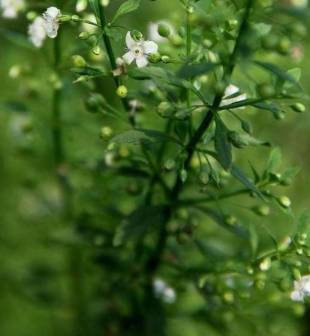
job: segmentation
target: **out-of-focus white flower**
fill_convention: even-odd
[[[55,38],[57,35],[59,27],[59,17],[61,16],[61,12],[58,8],[54,7],[49,7],[43,15],[44,22],[44,26],[47,36],[51,38]]]
[[[308,0],[291,0],[289,1],[291,5],[297,8],[298,8],[302,9],[307,7],[308,5]]]
[[[25,7],[25,1],[23,0],[0,0],[0,6],[2,10],[3,17],[8,18],[16,18],[18,14],[18,12],[24,9]]]
[[[42,47],[43,43],[46,38],[45,23],[44,19],[42,17],[38,17],[29,25],[28,30],[29,38],[34,45],[34,46],[38,48]]]
[[[166,21],[159,21],[157,22],[150,22],[148,26],[148,35],[149,39],[158,43],[161,43],[167,41],[167,38],[161,36],[158,32],[158,28],[160,24],[164,24],[169,28],[171,32],[174,32],[174,30],[170,23]]]
[[[300,280],[296,281],[294,281],[294,289],[291,293],[291,299],[294,301],[303,301],[305,297],[310,296],[310,275],[305,275],[307,276],[302,276]]]
[[[86,0],[77,0],[76,5],[76,10],[77,12],[81,12],[85,10],[87,7],[88,1]]]
[[[246,94],[242,94],[240,91],[240,89],[236,86],[232,84],[230,84],[226,89],[224,94],[224,98],[222,101],[221,106],[229,105],[235,103],[245,100],[247,98]]]
[[[155,296],[156,297],[163,300],[164,303],[170,304],[174,303],[176,300],[176,295],[175,290],[167,285],[163,280],[159,279],[155,279],[153,283],[153,288]]]
[[[94,25],[87,23],[83,22],[81,26],[81,30],[84,32],[90,33],[90,34],[95,32],[97,29],[98,28]],[[83,15],[82,19],[87,21],[94,22],[92,23],[96,24],[96,18],[94,14],[85,14],[87,15]]]
[[[123,57],[123,58],[127,64],[130,64],[135,60],[138,67],[141,68],[147,66],[148,62],[148,55],[154,53],[158,52],[158,46],[155,42],[151,41],[146,41],[142,39],[138,41],[134,40],[132,37],[130,32],[128,32],[126,36],[126,43],[127,47],[129,50]]]

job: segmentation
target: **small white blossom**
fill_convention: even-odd
[[[42,47],[43,43],[46,38],[45,23],[44,19],[41,17],[37,17],[29,26],[28,30],[29,38],[34,45],[34,46],[38,48]]]
[[[18,12],[24,9],[25,5],[25,4],[24,0],[0,0],[0,6],[2,10],[3,14],[3,17],[8,18],[16,18],[18,14]]]
[[[121,58],[119,56],[116,60],[116,62],[117,68],[112,71],[113,75],[113,76],[118,77],[116,76],[120,76],[125,73],[126,73],[125,61]]]
[[[163,280],[159,279],[155,279],[153,283],[153,288],[155,296],[156,297],[162,299],[164,303],[170,304],[174,303],[176,300],[176,295],[175,290],[167,285]]]
[[[232,84],[230,84],[226,89],[224,94],[224,98],[221,104],[221,106],[229,105],[235,103],[245,100],[247,98],[246,94],[244,94],[240,93],[240,89],[236,86]]]
[[[55,38],[57,35],[59,27],[59,17],[61,16],[61,12],[58,8],[54,7],[49,7],[43,15],[45,31],[46,31],[47,36],[51,38]]]
[[[142,39],[138,41],[135,41],[132,37],[130,32],[128,32],[126,36],[126,44],[129,51],[123,56],[123,58],[127,64],[130,64],[135,60],[138,67],[141,68],[147,66],[148,62],[148,55],[154,53],[158,52],[158,46],[155,42],[151,41],[145,41]]]
[[[302,278],[300,280],[296,281],[294,281],[294,289],[291,293],[291,299],[294,301],[304,301],[304,298],[308,296],[310,296],[310,275],[305,275],[307,276],[302,276]]]

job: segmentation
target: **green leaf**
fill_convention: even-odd
[[[297,220],[296,225],[296,229],[295,234],[302,233],[308,233],[309,226],[310,222],[310,214],[308,210],[304,210],[300,215]]]
[[[230,141],[229,143],[228,135],[228,131],[226,127],[222,121],[218,116],[215,121],[216,121],[215,138],[215,149],[217,154],[217,158],[219,162],[225,170],[227,170],[231,167],[232,161],[232,147]]]
[[[155,144],[159,142],[164,142],[169,141],[175,143],[179,145],[182,145],[178,140],[170,136],[169,136],[162,132],[156,130],[136,129],[137,130],[132,130],[126,131],[117,135],[110,140],[110,143],[119,144],[133,144],[131,145],[147,144],[145,145]]]
[[[89,0],[89,2],[90,6],[94,13],[96,17],[98,24],[100,20],[100,9],[99,0]]]
[[[230,168],[231,175],[241,182],[242,184],[252,191],[262,199],[264,199],[263,195],[262,194],[257,188],[254,183],[251,182],[246,176],[240,168],[235,165],[232,165],[231,170]]]
[[[113,23],[120,17],[124,15],[134,11],[138,9],[140,5],[141,0],[128,0],[121,4],[121,5],[118,9],[111,22],[112,23]]]
[[[273,74],[277,77],[285,82],[287,81],[292,83],[297,86],[300,87],[300,85],[293,76],[289,73],[285,71],[284,71],[275,65],[271,63],[264,62],[258,61],[254,61],[254,63],[262,68],[267,71],[272,73]]]
[[[71,71],[78,75],[83,76],[87,76],[96,77],[109,75],[107,73],[100,69],[88,66],[84,66],[86,67],[78,68],[71,68]]]
[[[274,173],[276,168],[281,164],[282,156],[281,152],[279,148],[275,148],[271,151],[267,164],[266,172],[269,173]]]
[[[211,71],[217,67],[219,65],[215,63],[201,63],[199,64],[187,64],[183,66],[180,70],[178,74],[179,77],[185,79],[190,79],[198,76],[203,75]]]

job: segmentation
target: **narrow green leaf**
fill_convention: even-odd
[[[94,13],[96,17],[98,24],[100,21],[100,9],[99,0],[89,0],[89,2],[90,6]]]
[[[269,173],[275,172],[275,169],[281,164],[282,156],[281,151],[279,148],[275,148],[271,151],[267,164],[266,172]]]
[[[225,170],[227,170],[231,167],[232,161],[232,147],[230,141],[229,143],[228,135],[228,131],[226,127],[222,121],[218,116],[215,121],[216,121],[215,138],[215,149],[217,154],[217,158],[219,162]]]
[[[113,23],[120,17],[124,15],[134,11],[138,9],[140,5],[141,0],[128,0],[121,4],[121,5],[118,9],[111,22],[112,23]]]

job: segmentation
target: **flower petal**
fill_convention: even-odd
[[[156,53],[158,50],[158,46],[155,42],[151,41],[147,41],[143,42],[143,48],[145,53],[147,54]]]
[[[128,49],[132,49],[136,44],[136,42],[131,36],[131,34],[129,30],[126,35],[126,44]]]
[[[146,66],[147,66],[148,62],[148,60],[146,56],[141,56],[137,58],[136,59],[136,63],[138,68],[142,68]]]
[[[135,54],[131,51],[128,52],[124,55],[123,56],[124,61],[128,64],[131,64],[135,58]]]

